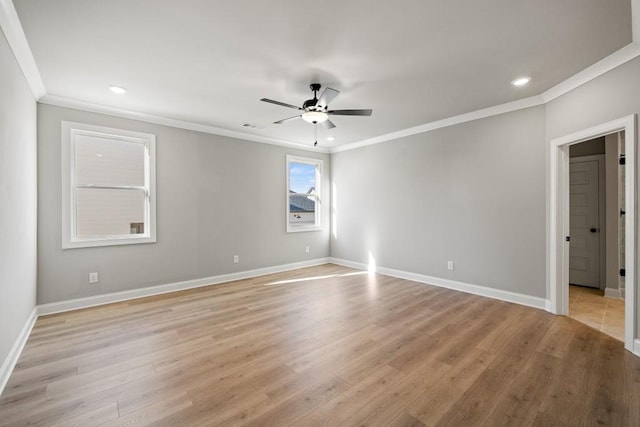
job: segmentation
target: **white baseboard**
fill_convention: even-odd
[[[519,304],[549,311],[550,305],[550,301],[541,298],[513,292],[477,285],[409,272],[382,267],[376,267],[375,271],[381,274],[413,281],[446,288],[500,300]],[[330,262],[344,266],[364,270],[368,270],[369,266],[365,264],[337,258],[330,258]]]
[[[604,296],[607,297],[620,299],[622,298],[622,294],[620,290],[621,289],[609,288],[605,288],[604,292]]]
[[[38,316],[38,311],[36,306],[34,308],[29,316],[9,353],[0,368],[0,396],[2,393],[20,356]]]
[[[46,315],[85,308],[144,297],[218,284],[297,269],[325,264],[329,262],[329,258],[319,258],[312,260],[299,262],[221,275],[172,283],[137,289],[93,296],[45,304],[38,306],[38,315]]]
[[[348,260],[337,258],[330,257],[328,261],[334,264],[343,266],[360,270],[369,270],[369,266],[367,264]]]
[[[635,339],[634,342],[633,352],[636,356],[640,357],[640,339]]]

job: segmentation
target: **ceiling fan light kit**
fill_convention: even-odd
[[[324,122],[328,119],[328,115],[326,113],[318,111],[309,111],[302,114],[301,118],[305,121],[309,123],[316,124]]]

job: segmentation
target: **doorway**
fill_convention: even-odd
[[[624,289],[625,298],[624,307],[624,346],[628,350],[640,355],[640,341],[636,341],[637,333],[636,314],[637,300],[637,285],[635,281],[636,267],[635,211],[636,207],[635,181],[636,177],[635,166],[636,151],[635,142],[635,114],[556,139],[551,141],[550,169],[550,198],[549,255],[550,311],[556,314],[565,315],[569,314],[569,292],[570,248],[571,233],[570,228],[570,147],[589,140],[624,131],[625,168],[627,172],[624,179],[624,252],[625,280],[628,285]],[[593,226],[589,225],[589,234]]]
[[[624,187],[620,185],[620,177],[624,178],[624,165],[620,164],[624,139],[623,131],[571,145],[569,149],[569,208],[570,212],[569,273],[569,317],[607,334],[620,341],[624,341],[624,301],[621,297],[619,274],[625,267],[619,256],[621,239],[619,234],[620,224],[624,219],[620,214],[624,207],[624,199],[619,196]]]

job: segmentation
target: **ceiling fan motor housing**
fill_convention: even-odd
[[[315,109],[318,100],[315,98],[313,99],[311,99],[304,101],[302,108],[308,111],[315,110],[316,108]]]
[[[302,106],[303,109],[309,111],[321,111],[324,109],[321,107],[317,106],[318,101],[317,94],[321,87],[321,84],[317,83],[312,83],[311,85],[310,83],[310,88],[314,93],[314,97],[315,98],[304,101],[303,105]]]

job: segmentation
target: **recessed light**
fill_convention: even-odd
[[[335,139],[336,138],[332,136],[328,136],[326,139],[328,140],[326,141],[334,141]]]
[[[113,93],[118,94],[124,94],[128,91],[124,88],[119,86],[113,85],[109,86],[109,88]]]
[[[513,80],[511,83],[514,86],[520,87],[525,85],[529,83],[531,81],[531,77],[527,76],[523,76],[525,77],[520,77]]]

